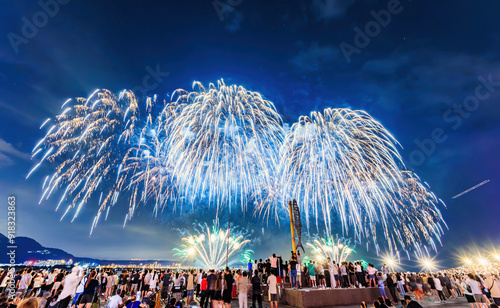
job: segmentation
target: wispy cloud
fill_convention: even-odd
[[[326,21],[339,18],[343,16],[346,12],[349,7],[354,3],[354,0],[313,0],[311,3],[311,8],[316,17],[317,20]]]
[[[12,165],[14,162],[13,158],[18,158],[29,161],[31,159],[30,155],[22,152],[17,149],[11,144],[2,139],[0,139],[0,167],[4,167]]]
[[[296,55],[291,59],[291,63],[293,64],[296,69],[302,72],[311,72],[318,71],[322,70],[326,68],[330,69],[336,66],[335,63],[339,58],[340,53],[338,49],[331,45],[321,46],[317,43],[312,43],[308,48],[304,48]]]
[[[226,30],[232,33],[238,32],[241,28],[241,24],[244,18],[244,16],[242,12],[238,11],[234,11],[229,15],[227,19],[224,23],[224,26]]]

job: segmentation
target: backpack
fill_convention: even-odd
[[[469,284],[466,284],[466,288],[468,293],[473,293],[471,288]]]

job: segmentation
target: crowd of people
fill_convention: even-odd
[[[342,262],[338,264],[329,258],[322,262],[312,261],[304,262],[299,252],[284,262],[282,257],[275,254],[264,260],[249,260],[246,269],[226,269],[222,271],[212,269],[160,270],[156,269],[122,270],[100,268],[96,269],[83,269],[75,266],[69,271],[62,269],[46,269],[26,268],[13,272],[6,270],[0,272],[0,308],[92,308],[103,305],[108,308],[132,308],[189,307],[193,305],[205,308],[229,308],[232,302],[237,300],[240,308],[247,308],[250,301],[253,308],[262,308],[263,299],[269,300],[271,308],[277,308],[281,290],[285,288],[313,288],[317,289],[336,288],[362,288],[373,287],[379,289],[380,298],[372,304],[376,308],[384,308],[405,304],[411,308],[419,308],[427,296],[437,303],[445,303],[451,298],[462,298],[470,304],[471,308],[493,308],[500,304],[500,281],[497,275],[449,272],[429,273],[394,273],[384,264],[379,271],[373,264],[368,264],[365,269],[361,262]]]

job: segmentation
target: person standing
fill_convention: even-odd
[[[349,287],[349,282],[347,268],[347,262],[343,261],[340,268],[341,279],[342,281],[342,287],[345,288]],[[374,288],[376,285],[375,280],[374,278]],[[373,275],[374,277],[375,278],[375,275]]]
[[[415,284],[416,286],[414,292],[417,302],[419,299],[423,302],[425,302],[425,299],[423,295],[423,281],[419,274],[418,274],[415,280]]]
[[[97,275],[96,271],[93,270],[89,275],[88,279],[86,281],[84,289],[81,295],[80,303],[79,304],[78,308],[83,308],[85,305],[85,308],[90,308],[92,304],[94,296],[94,295],[99,284],[98,280],[96,279],[95,279]]]
[[[187,278],[186,287],[186,306],[189,307],[190,302],[193,297],[194,293],[194,282],[195,284],[194,270],[191,270]]]
[[[312,288],[317,288],[316,281],[315,267],[312,260],[310,260],[309,264],[307,266],[311,283]]]
[[[138,290],[138,285],[140,280],[140,276],[139,272],[135,271],[132,273],[131,282],[130,294],[136,294]],[[109,276],[108,279],[110,278]],[[113,282],[114,284],[114,279]]]
[[[204,272],[203,274],[200,274],[198,275],[202,275],[202,277],[200,285],[200,308],[202,308],[206,307],[205,301],[207,303],[208,303],[207,288],[207,276]]]
[[[107,300],[110,298],[113,292],[112,293],[113,286],[114,288],[115,278],[116,278],[113,272],[109,272],[106,282],[104,298]]]
[[[366,282],[364,272],[364,270],[360,261],[356,262],[356,274],[358,282],[364,287],[366,287]]]
[[[169,269],[168,268],[166,272],[162,278],[163,283],[162,288],[162,292],[165,296],[162,297],[167,298],[171,290],[172,278],[171,270]]]
[[[32,277],[31,272],[33,271],[30,269],[26,269],[19,282],[18,288],[16,292],[21,293],[20,298],[23,298],[25,295],[29,285],[30,285]]]
[[[239,308],[247,308],[248,306],[248,293],[249,283],[250,285],[248,278],[247,273],[245,270],[242,274],[242,276],[238,277],[236,286],[237,288],[238,296]]]
[[[335,283],[335,288],[340,288],[341,286],[340,277],[339,268],[338,264],[334,261],[333,262],[333,272]]]
[[[233,281],[233,277],[229,269],[229,267],[226,267],[224,275],[224,287],[223,294],[224,308],[231,308],[231,303],[232,297],[231,292],[232,294]]]
[[[330,286],[332,289],[336,287],[336,280],[335,280],[333,267],[334,263],[332,261],[330,257],[327,258],[328,271],[330,275]]]
[[[466,283],[466,279],[464,277],[461,283],[461,287],[463,288],[463,293],[467,301],[470,305],[471,308],[475,308],[473,307],[476,306],[476,308],[480,308],[479,304],[475,301],[474,295],[470,286]]]
[[[270,298],[271,308],[277,308],[278,306],[278,300],[277,283],[277,279],[275,275],[275,270],[273,267],[270,271],[270,274],[267,280],[267,283],[269,287]]]
[[[77,267],[73,267],[72,270],[71,274],[67,275],[62,281],[63,289],[61,293],[58,298],[58,302],[59,302],[58,308],[67,308],[71,300],[71,298],[75,296],[77,286],[80,280],[80,277],[78,276],[79,268]]]
[[[250,275],[256,271],[254,270],[258,270],[258,262],[256,259],[255,261],[252,265],[252,269],[250,271]]]
[[[395,280],[394,275],[388,275],[387,280],[386,279],[387,286],[393,298],[394,303],[399,304],[399,299],[396,293],[396,283],[393,281]]]
[[[183,295],[183,285],[184,277],[177,272],[174,277],[175,277],[173,280],[172,297],[173,297],[178,301],[182,299]]]
[[[41,288],[43,280],[44,280],[41,273],[36,273],[38,274],[34,275],[33,281],[33,285],[32,289],[30,293],[31,296],[37,296],[37,295]]]
[[[290,260],[289,266],[290,280],[291,286],[292,288],[296,288],[297,286],[297,262],[293,256]]]
[[[284,284],[285,283],[288,282],[286,281],[290,282],[290,278],[289,280],[290,274],[289,265],[288,261],[285,261],[284,265],[282,262],[282,266],[281,270]]]
[[[406,295],[406,291],[405,290],[403,280],[404,282],[404,277],[401,273],[397,273],[396,278],[397,276],[397,285],[399,293],[404,297]]]
[[[61,284],[62,281],[65,275],[66,274],[62,271],[59,271],[55,277],[55,279],[52,291],[54,296],[55,296],[60,288]]]
[[[475,300],[478,306],[483,306],[484,308],[488,308],[489,304],[488,300],[487,299],[482,292],[479,283],[475,278],[474,275],[469,273],[468,275],[468,279],[466,279],[466,284],[470,286],[472,292]]]
[[[358,286],[357,281],[356,274],[356,270],[354,264],[351,262],[350,261],[348,265],[348,269],[350,284],[352,287],[356,287]]]
[[[389,274],[389,270],[386,264],[387,263],[383,263],[382,268],[381,266],[381,271],[383,275],[384,279],[386,279],[388,274]]]
[[[267,281],[267,277],[270,275],[270,271],[272,266],[271,265],[270,259],[266,259],[265,268],[265,276],[264,281]]]
[[[297,276],[297,283],[299,290],[302,286],[302,269],[301,264],[297,262],[296,266]]]
[[[197,275],[196,276],[196,285],[195,290],[196,296],[198,299],[200,298],[201,284],[203,278],[204,272],[203,274],[203,269],[199,269],[199,271]]]
[[[443,287],[439,278],[437,277],[439,276],[434,275],[434,279],[433,277],[435,287],[438,293],[438,295],[440,299],[441,303],[446,303],[446,299],[443,292]]]
[[[297,251],[296,256],[297,262],[300,264],[302,264],[302,256],[300,252],[301,251]]]
[[[261,279],[259,276],[259,270],[254,270],[254,275],[251,280],[252,286],[252,307],[255,308],[256,300],[258,303],[258,308],[262,308],[262,298],[261,283]]]
[[[447,273],[444,273],[443,277],[444,285],[445,286],[449,293],[450,297],[457,298],[457,295],[454,290],[452,282],[450,278]]]
[[[376,287],[375,274],[377,271],[374,267],[374,265],[370,263],[371,264],[368,264],[367,272],[368,272],[369,283],[368,286],[371,287],[372,287],[372,282],[374,287],[375,285]],[[398,281],[399,283],[399,278]],[[404,295],[403,293],[402,295]]]
[[[264,262],[263,264],[262,259],[259,259],[258,268],[258,275],[262,282],[264,270]]]
[[[144,275],[142,288],[141,297],[142,298],[146,295],[149,290],[150,286],[150,282],[152,278],[152,275],[149,270],[146,270]],[[124,284],[125,277],[122,278],[120,275],[120,279]]]
[[[323,288],[325,287],[324,270],[323,266],[322,266],[321,262],[318,262],[318,263],[315,270],[317,274],[318,282],[318,286]]]
[[[500,286],[499,286],[497,281],[492,277],[491,273],[486,273],[485,288],[487,288],[489,291],[492,298],[495,303],[495,304],[500,305]]]
[[[382,273],[379,273],[379,276],[377,282],[381,296],[384,301],[388,298],[385,291],[385,287],[383,275]]]
[[[210,298],[210,301],[214,301],[215,297],[215,292],[217,279],[217,275],[216,275],[214,270],[212,268],[209,273],[210,273],[207,277],[207,294],[205,302],[205,307],[203,308],[208,308],[208,303]]]

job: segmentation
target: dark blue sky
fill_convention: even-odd
[[[68,98],[88,95],[100,87],[116,92],[123,89],[140,87],[151,69],[158,69],[164,74],[150,92],[163,95],[179,88],[189,89],[193,81],[214,82],[219,78],[260,92],[275,104],[287,122],[292,123],[301,115],[328,107],[346,107],[365,110],[382,123],[403,145],[401,153],[408,167],[416,172],[448,206],[443,215],[450,229],[445,235],[439,258],[450,258],[456,250],[472,244],[500,244],[499,220],[500,214],[498,181],[500,142],[500,26],[498,1],[384,1],[366,0],[258,1],[254,0],[112,1],[59,0],[57,12],[45,20],[42,6],[34,1],[17,1],[4,4],[0,13],[0,22],[3,35],[0,45],[0,187],[2,197],[15,193],[18,197],[18,234],[35,238],[47,246],[56,246],[77,255],[107,258],[171,258],[171,244],[180,242],[172,227],[184,227],[197,218],[195,214],[173,221],[167,212],[161,219],[152,220],[149,208],[144,208],[124,231],[121,226],[123,218],[117,208],[115,218],[99,226],[90,239],[88,235],[95,209],[90,206],[75,222],[59,221],[60,213],[54,213],[56,198],[38,205],[42,175],[36,175],[28,181],[23,180],[32,165],[29,152],[44,133],[38,129],[45,119],[59,113],[61,104]],[[270,228],[282,230],[276,236],[264,231],[260,247],[252,247],[259,253],[268,254],[274,246],[282,253],[290,250],[287,245],[275,246],[276,240],[288,238],[287,224],[278,227],[270,222]],[[262,234],[261,224],[248,215],[242,218],[237,211],[231,219],[241,226],[251,222],[258,234]],[[376,24],[374,14],[389,8],[393,11],[385,27]],[[451,197],[485,180],[491,180],[487,184],[457,199]],[[343,42],[357,48],[348,61],[340,47]],[[357,29],[372,31],[372,37],[356,38]],[[28,30],[24,24],[34,19],[39,26]],[[423,151],[417,144],[426,144],[427,150]],[[1,221],[5,222],[6,212],[0,215]]]

